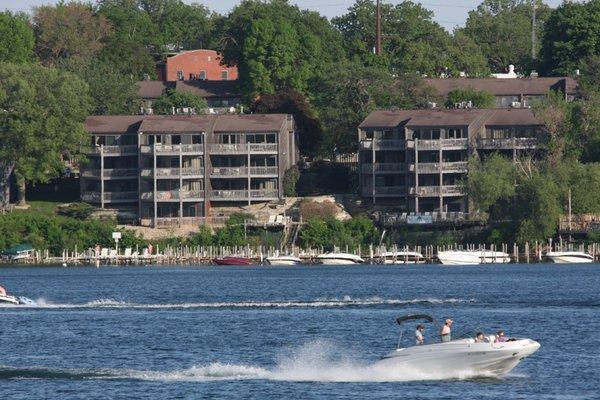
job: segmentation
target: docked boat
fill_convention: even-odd
[[[216,265],[231,266],[244,266],[253,265],[253,263],[251,259],[245,257],[227,256],[226,257],[216,258],[213,260]]]
[[[419,373],[446,376],[468,376],[472,377],[485,376],[503,376],[516,367],[522,360],[536,352],[541,345],[532,339],[514,337],[502,342],[495,342],[495,335],[486,335],[484,341],[478,342],[476,338],[477,333],[472,332],[446,342],[428,343],[406,347],[399,347],[378,361],[374,366],[384,368],[408,369]],[[397,318],[397,322],[402,325],[403,322],[414,321],[433,322],[433,318],[427,315],[408,315]]]
[[[266,262],[270,265],[289,266],[294,265],[298,265],[302,263],[301,259],[297,257],[293,256],[288,256],[282,255],[284,256],[276,256],[268,257],[266,258]]]
[[[363,264],[364,260],[359,256],[353,254],[347,253],[337,253],[333,252],[319,255],[315,258],[322,264],[331,265],[344,265]]]
[[[0,304],[10,304],[17,305],[21,304],[21,303],[18,297],[14,296],[8,295],[5,289],[1,286],[0,287]]]
[[[408,264],[413,264],[424,263],[425,259],[420,252],[412,251],[398,251],[396,252],[386,252],[382,253],[380,257],[381,257],[383,264],[387,265]]]
[[[480,251],[475,251],[450,250],[446,251],[439,251],[436,256],[443,265],[476,265],[481,264],[482,260],[482,255]]]
[[[590,263],[594,262],[594,257],[584,252],[572,251],[550,251],[545,254],[545,258],[546,258],[554,263]]]
[[[485,264],[494,263],[511,263],[510,255],[505,252],[488,250],[484,250],[479,252],[480,254],[481,262]]]

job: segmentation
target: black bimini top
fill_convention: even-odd
[[[408,315],[401,316],[396,319],[396,323],[400,324],[405,321],[420,320],[431,323],[432,321],[433,323],[433,319],[431,316],[424,314],[410,314]]]

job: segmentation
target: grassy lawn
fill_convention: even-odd
[[[39,213],[45,215],[56,215],[56,210],[58,205],[62,204],[61,202],[47,201],[43,201],[40,200],[36,201],[28,201],[30,208],[23,212],[34,212]]]

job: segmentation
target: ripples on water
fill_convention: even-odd
[[[0,282],[12,292],[35,299],[26,306],[0,306],[2,350],[0,358],[0,393],[9,398],[76,397],[101,398],[195,398],[206,397],[275,399],[295,396],[305,398],[355,397],[364,398],[471,398],[595,398],[600,384],[600,360],[590,349],[598,348],[600,323],[599,266],[510,265],[473,267],[412,266],[408,267],[198,268],[0,268]],[[502,379],[472,379],[468,371],[421,375],[409,370],[382,370],[372,364],[396,345],[398,329],[393,317],[408,312],[430,313],[439,320],[451,316],[455,321],[455,332],[478,327],[492,331],[502,326],[509,334],[539,339],[543,348]],[[435,336],[435,327],[429,327],[426,336]]]

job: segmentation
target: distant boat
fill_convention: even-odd
[[[388,265],[405,264],[411,264],[424,263],[425,259],[420,252],[406,251],[398,251],[396,252],[386,252],[381,254],[380,256],[382,259],[384,264]]]
[[[353,254],[347,253],[327,253],[316,256],[316,258],[320,263],[328,265],[342,265],[363,264],[364,260],[359,256]]]
[[[594,257],[584,252],[572,251],[560,251],[554,252],[550,251],[545,254],[545,257],[554,263],[590,263],[594,262]]]
[[[450,250],[446,251],[439,251],[436,256],[443,265],[479,265],[482,261],[481,256],[481,252],[477,251],[469,251]]]
[[[266,260],[269,265],[279,265],[283,266],[298,265],[302,263],[301,259],[297,257],[293,256],[288,256],[282,255],[284,256],[277,256],[267,257]]]
[[[216,258],[213,260],[216,265],[244,266],[253,265],[253,263],[251,259],[245,257],[225,256],[227,257]]]
[[[27,259],[33,256],[35,249],[29,244],[21,244],[12,247],[6,250],[1,253],[2,258],[6,258],[6,259],[14,261]]]

